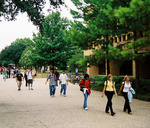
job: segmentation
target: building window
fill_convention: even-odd
[[[115,37],[115,42],[117,42],[117,37]]]
[[[122,39],[121,41],[121,36],[119,36],[119,40],[121,43]]]
[[[123,35],[123,41],[126,41],[126,35]]]
[[[131,75],[132,76],[133,75],[132,70],[132,60],[130,61],[126,61],[121,65],[120,70],[120,75]]]
[[[131,39],[131,35],[129,33],[127,36],[127,40],[130,40]]]
[[[105,75],[106,74],[105,61],[103,63],[99,64],[99,74],[101,75]]]

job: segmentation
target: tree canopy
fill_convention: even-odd
[[[44,20],[44,14],[43,10],[45,3],[46,5],[46,0],[0,0],[0,18],[3,17],[7,20],[14,20],[19,13],[19,12],[24,13],[26,12],[29,18],[33,23],[33,24],[39,26],[41,30],[42,28],[42,24]],[[60,7],[60,5],[64,4],[63,1],[64,0],[49,0],[50,4],[50,8],[53,9],[51,8],[56,8]]]

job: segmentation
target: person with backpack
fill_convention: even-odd
[[[114,83],[112,74],[109,74],[107,77],[107,81],[105,81],[104,85],[103,94],[102,92],[102,97],[104,97],[104,92],[105,94],[106,95],[108,100],[107,103],[105,111],[108,115],[109,111],[109,109],[110,109],[112,117],[113,115],[114,117],[115,113],[113,110],[112,105],[112,100],[114,92],[115,92],[116,97],[117,95],[115,85],[115,81]]]
[[[130,81],[130,77],[126,75],[124,79],[126,81],[122,82],[122,84],[118,93],[119,96],[122,91],[123,96],[125,100],[124,108],[123,110],[125,113],[127,109],[128,110],[128,114],[132,115],[132,113],[131,108],[129,103],[128,92],[131,91],[132,83]]]
[[[48,76],[47,80],[46,81],[45,83],[46,85],[49,79],[49,83],[50,95],[51,97],[55,97],[56,85],[56,79],[57,79],[55,74],[51,71],[49,75]]]
[[[29,68],[29,72],[28,70],[27,75],[28,85],[29,91],[31,86],[31,90],[33,90],[32,85],[33,87],[33,83],[34,75],[31,70],[31,68]]]
[[[85,74],[84,79],[81,80],[79,85],[80,87],[80,91],[82,91],[84,96],[84,101],[83,108],[86,110],[88,110],[87,104],[87,100],[88,96],[91,92],[90,88],[90,84],[91,84],[89,79],[89,75],[87,74]]]
[[[66,91],[68,83],[68,78],[66,74],[65,75],[65,70],[62,71],[64,72],[60,75],[59,80],[59,84],[61,84],[60,96],[61,94],[62,96],[62,91],[65,98],[66,96]]]
[[[16,74],[16,81],[18,85],[18,91],[22,90],[21,89],[22,81],[23,78],[24,80],[23,75],[20,71],[19,69],[17,76]]]
[[[60,73],[56,70],[55,69],[55,73],[54,73],[56,77],[56,86],[58,86],[59,74]]]

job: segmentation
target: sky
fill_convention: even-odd
[[[29,21],[29,19],[26,13],[19,13],[19,15],[15,18],[18,20],[12,21],[8,21],[2,20],[2,22],[0,22],[0,51],[6,47],[7,46],[8,46],[17,39],[19,38],[23,38],[27,37],[28,39],[28,37],[32,39],[32,37],[33,33],[37,33],[38,31],[38,29],[36,25],[35,27],[31,21]],[[76,11],[76,8],[72,2],[70,1],[72,0],[65,0],[65,2],[68,7],[68,8],[62,7],[61,15],[62,17],[66,17],[70,20],[73,20],[72,15],[71,17],[70,10],[68,9],[75,9]],[[44,10],[45,15],[48,15],[47,9],[49,8],[49,4],[47,3]]]

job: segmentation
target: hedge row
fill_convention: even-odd
[[[136,87],[136,79],[134,78],[130,78],[130,80],[132,83],[133,88],[135,89],[136,93],[134,96],[134,98],[146,101],[150,101],[150,80],[144,79],[140,79],[140,88],[137,92]],[[98,91],[103,91],[104,83],[107,79],[107,77],[105,76],[94,76],[95,78],[95,84],[91,84],[92,89]],[[119,91],[121,84],[124,80],[124,78],[122,77],[114,76],[113,79],[114,82],[115,80],[116,86],[115,84],[117,92]]]

